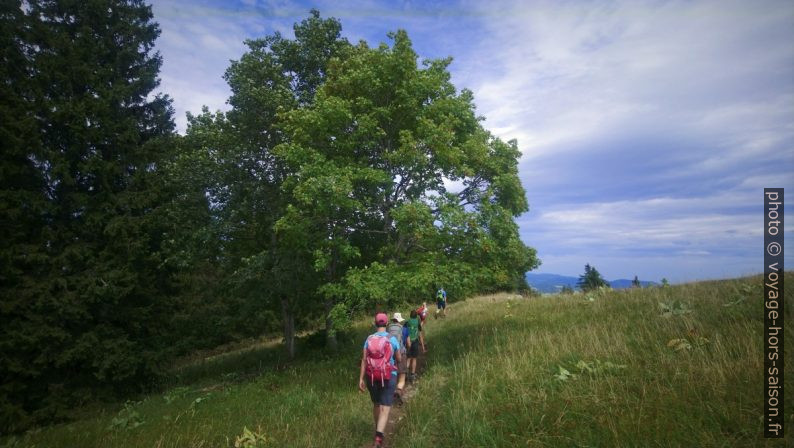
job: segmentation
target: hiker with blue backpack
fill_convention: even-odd
[[[400,346],[399,340],[387,332],[388,316],[383,313],[378,313],[375,317],[375,324],[377,331],[366,339],[363,350],[360,368],[359,385],[359,391],[368,390],[373,404],[373,414],[375,425],[375,448],[381,447],[384,439],[384,433],[393,401],[397,380],[398,371],[395,361],[399,363],[401,359]]]

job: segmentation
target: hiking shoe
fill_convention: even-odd
[[[374,443],[373,448],[382,448],[383,446],[383,436],[377,435],[376,434]]]

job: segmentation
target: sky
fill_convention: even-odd
[[[794,190],[794,3],[782,1],[525,1],[521,0],[461,1],[206,1],[153,0],[153,13],[162,30],[156,46],[163,58],[160,90],[172,97],[179,132],[186,130],[185,112],[199,113],[203,105],[212,110],[228,110],[229,89],[222,77],[231,60],[239,59],[246,49],[243,41],[277,32],[292,37],[292,25],[308,16],[310,8],[341,21],[344,34],[351,42],[390,43],[387,32],[406,29],[421,59],[454,57],[450,70],[455,87],[473,90],[478,114],[485,117],[484,126],[500,139],[517,139],[521,153],[519,172],[531,209],[516,219],[523,241],[536,249],[543,264],[535,272],[579,276],[589,262],[608,280],[638,276],[641,280],[681,282],[737,277],[763,272],[763,187],[782,187],[789,191],[784,206],[792,211]],[[786,264],[791,265],[794,249],[788,236]],[[793,234],[789,219],[783,232]]]

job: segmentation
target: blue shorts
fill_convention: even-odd
[[[446,305],[446,301],[442,301],[437,301],[437,308],[440,309],[445,309]]]
[[[372,402],[377,405],[392,406],[395,391],[397,382],[397,375],[392,375],[390,380],[382,383],[381,380],[374,380],[374,385],[370,378],[365,378],[365,382],[371,398]]]

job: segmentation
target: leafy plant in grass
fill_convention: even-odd
[[[505,308],[506,313],[503,317],[506,319],[512,317],[513,315],[511,312],[511,302],[509,299],[506,303]]]
[[[576,365],[576,366],[582,374],[601,375],[615,373],[627,368],[627,365],[621,364],[616,364],[609,361],[602,362],[596,358],[594,361],[588,362],[584,360],[580,360]]]
[[[571,370],[577,369],[579,374],[571,373],[568,369],[558,364],[558,372],[553,376],[560,381],[566,381],[569,379],[574,379],[580,375],[601,376],[618,372],[627,368],[629,366],[622,364],[616,364],[609,361],[602,362],[601,360],[596,359],[592,361],[579,360]]]
[[[267,438],[261,433],[262,431],[261,427],[259,427],[257,432],[252,431],[245,427],[244,426],[243,433],[235,438],[234,447],[237,448],[255,448],[264,447],[267,442]]]
[[[163,396],[164,401],[168,404],[185,395],[189,391],[189,387],[177,387],[166,392]]]
[[[711,342],[708,338],[698,335],[694,331],[690,331],[689,335],[684,338],[675,338],[668,341],[667,346],[677,351],[686,351],[707,346]]]
[[[127,401],[117,415],[111,421],[111,423],[108,429],[113,430],[119,429],[128,430],[134,429],[144,424],[145,422],[138,411],[133,407],[136,405],[141,403],[139,402],[132,403],[134,402]]]
[[[558,366],[558,373],[554,375],[554,379],[555,378],[560,381],[566,381],[570,379],[576,378],[577,374],[572,374],[571,372],[562,366]]]
[[[189,411],[191,414],[191,416],[195,416],[196,413],[199,405],[201,403],[209,398],[209,395],[204,395],[206,396],[199,397],[193,400],[190,405],[189,407]]]
[[[692,312],[685,304],[678,300],[676,300],[670,304],[663,302],[659,302],[659,307],[662,313],[661,316],[667,318],[675,315],[679,315],[688,314]]]

